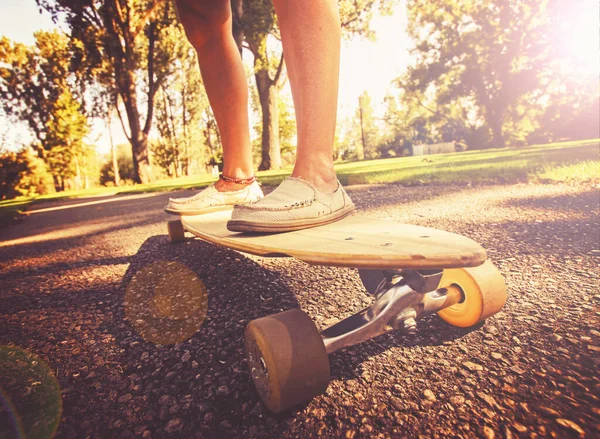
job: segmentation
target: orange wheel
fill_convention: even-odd
[[[491,262],[487,261],[477,267],[444,270],[443,275],[438,288],[458,287],[462,291],[463,298],[461,302],[439,311],[438,315],[448,323],[454,326],[466,328],[475,325],[501,310],[505,303],[507,297],[505,281],[503,277],[495,266]]]
[[[276,414],[289,408],[307,401],[323,393],[327,387],[330,376],[329,359],[321,336],[314,323],[307,314],[298,309],[292,309],[278,314],[254,320],[247,325],[245,336],[245,346],[249,369],[255,386],[262,401],[268,409]]]
[[[176,219],[178,220],[172,220],[168,222],[168,231],[170,242],[174,244],[182,242],[185,240],[185,230],[181,221],[182,220]]]

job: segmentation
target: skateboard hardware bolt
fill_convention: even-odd
[[[404,331],[404,332],[412,334],[416,331],[416,321],[417,313],[414,309],[410,308],[406,309],[394,319],[392,326],[395,329]]]
[[[416,331],[416,321],[413,317],[403,321],[403,330],[408,333],[413,335]]]

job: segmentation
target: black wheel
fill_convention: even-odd
[[[174,244],[182,242],[185,240],[185,230],[182,223],[180,219],[175,220],[168,221],[168,231],[170,242]]]
[[[248,324],[245,334],[245,346],[249,369],[255,386],[264,405],[274,413],[278,413],[296,405],[307,401],[323,393],[327,387],[330,376],[329,359],[322,338],[313,322],[307,314],[298,309],[293,309],[278,314],[254,320]]]

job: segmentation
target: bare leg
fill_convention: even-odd
[[[293,96],[298,132],[297,158],[292,176],[304,179],[323,192],[333,192],[338,185],[333,167],[333,146],[335,131],[338,94],[341,32],[338,10],[336,0],[273,0],[280,26],[285,57]]]
[[[247,178],[253,175],[252,150],[249,136],[248,91],[244,69],[238,50],[232,35],[232,20],[230,0],[175,0],[180,19],[189,40],[197,52],[203,80],[211,106],[213,110],[223,145],[224,165],[223,173],[227,176],[237,178]],[[219,191],[237,190],[244,186],[219,180],[215,185]]]

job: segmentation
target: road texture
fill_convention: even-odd
[[[331,355],[331,382],[325,394],[302,406],[277,416],[269,413],[259,401],[248,374],[243,351],[243,330],[249,320],[299,306],[323,328],[366,307],[372,300],[362,286],[355,270],[312,266],[290,259],[269,259],[240,254],[191,239],[180,245],[170,245],[166,235],[166,215],[161,211],[170,194],[150,194],[36,205],[30,215],[0,233],[0,345],[23,348],[46,362],[58,379],[64,409],[56,437],[229,438],[393,437],[422,438],[471,437],[497,438],[536,437],[600,437],[600,267],[600,189],[594,186],[530,185],[404,187],[399,185],[348,187],[361,215],[435,227],[469,236],[483,245],[506,278],[509,296],[504,310],[476,329],[464,330],[451,327],[434,315],[419,322],[417,335],[389,334]],[[135,275],[152,263],[176,262],[194,271],[208,292],[208,314],[200,329],[184,342],[159,346],[143,339],[126,316],[125,294]],[[3,377],[7,392],[20,388],[35,389],[35,381],[28,385]]]

